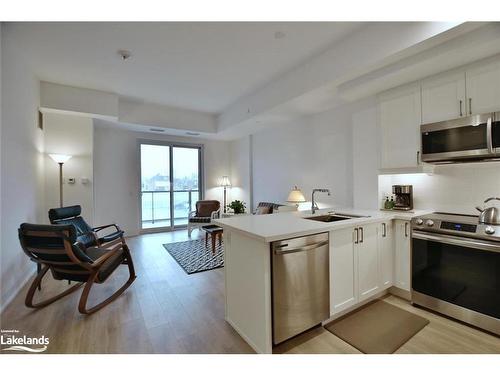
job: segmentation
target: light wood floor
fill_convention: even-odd
[[[224,320],[224,275],[222,269],[187,275],[170,256],[163,247],[163,243],[187,240],[187,231],[178,231],[169,233],[149,234],[128,239],[136,267],[138,278],[122,296],[104,309],[90,316],[83,316],[77,312],[79,291],[41,310],[32,310],[23,306],[27,285],[1,315],[0,328],[5,329],[16,329],[29,336],[44,335],[50,339],[48,353],[253,353],[253,351]],[[413,307],[407,302],[392,295],[384,300],[425,317],[432,322],[400,348],[397,353],[500,353],[500,339],[496,337],[433,313]],[[359,353],[356,349],[319,326],[275,348],[275,353]],[[127,278],[127,267],[121,268],[106,284],[98,286],[93,295],[94,301],[108,295]],[[63,282],[58,282],[47,278],[42,290],[43,294],[57,292],[68,285]],[[193,238],[199,236],[198,231],[193,231]]]

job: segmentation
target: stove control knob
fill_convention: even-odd
[[[486,226],[485,231],[486,234],[491,235],[495,233],[495,228],[494,228],[491,226]]]
[[[418,225],[422,225],[424,223],[423,219],[419,218],[417,219],[416,220],[416,224]]]
[[[429,221],[428,219],[425,223],[428,227],[432,227],[434,225],[434,221],[429,219]]]

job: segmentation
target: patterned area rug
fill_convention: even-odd
[[[191,274],[199,272],[206,271],[222,267],[224,266],[224,251],[223,244],[219,245],[217,240],[216,250],[215,254],[212,253],[210,240],[207,247],[205,247],[205,240],[193,240],[189,241],[165,244],[163,245],[169,253],[184,270],[187,274]]]

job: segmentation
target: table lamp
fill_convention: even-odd
[[[287,202],[291,203],[295,203],[295,204],[298,209],[300,203],[306,202],[305,198],[301,190],[296,186],[294,186],[294,187],[290,192],[287,199]]]

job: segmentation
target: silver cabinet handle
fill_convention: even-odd
[[[464,116],[463,115],[462,108],[462,100],[459,100],[459,107],[460,117]]]
[[[469,98],[469,114],[472,115],[472,98]]]
[[[382,230],[383,228],[382,237],[384,237],[384,239],[387,235],[387,228],[386,223],[382,223]]]
[[[359,232],[358,228],[355,228],[354,231],[355,238],[354,243],[357,244],[359,243]]]
[[[408,237],[408,224],[409,223],[405,222],[404,230],[405,236],[406,237]]]
[[[275,249],[274,252],[277,255],[283,255],[285,254],[312,250],[329,244],[328,240],[327,240],[317,243],[316,243],[309,245],[296,247],[292,248],[288,248],[285,250],[281,250]]]
[[[364,231],[362,227],[359,228],[360,232],[360,241],[358,242],[363,243],[364,239]]]

